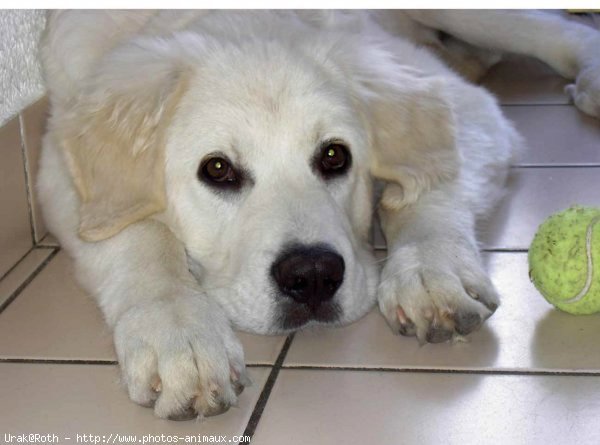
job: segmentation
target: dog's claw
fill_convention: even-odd
[[[483,321],[482,317],[478,313],[472,312],[461,312],[456,315],[455,320],[455,329],[458,334],[462,335],[466,335],[478,329]]]
[[[194,419],[199,416],[198,415],[195,409],[191,406],[178,413],[169,415],[167,420],[180,421],[185,421]]]
[[[398,333],[404,336],[416,336],[416,328],[413,322],[406,315],[402,307],[398,306],[397,311],[397,315],[399,324]]]
[[[442,343],[447,341],[451,339],[453,335],[453,332],[441,326],[432,326],[429,330],[426,335],[426,341],[430,343]]]

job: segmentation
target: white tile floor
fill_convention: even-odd
[[[598,444],[600,438],[600,315],[574,317],[554,310],[538,294],[527,279],[526,249],[537,226],[546,216],[575,202],[600,206],[600,122],[586,117],[568,104],[561,91],[565,82],[537,62],[518,60],[498,66],[488,77],[487,84],[495,91],[531,148],[512,171],[509,183],[510,193],[481,231],[488,269],[504,300],[501,307],[482,330],[470,336],[470,342],[418,346],[414,340],[392,335],[377,310],[347,328],[300,332],[292,339],[241,335],[254,384],[242,394],[239,405],[223,415],[198,422],[170,422],[154,418],[150,410],[132,404],[118,383],[117,367],[109,335],[92,300],[75,284],[71,259],[47,236],[0,283],[0,433],[56,433],[63,443],[73,443],[77,434],[132,434],[219,435],[254,433],[252,444],[403,443],[448,444]],[[375,239],[377,247],[384,248],[380,238]]]

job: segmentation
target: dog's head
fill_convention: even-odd
[[[114,51],[103,61],[91,85],[74,107],[62,141],[80,198],[80,237],[95,242],[112,236],[134,222],[150,217],[165,223],[185,247],[189,268],[209,297],[217,300],[237,327],[259,333],[284,332],[315,323],[347,324],[365,314],[375,301],[377,268],[367,243],[372,213],[371,175],[394,184],[385,191],[382,204],[397,209],[415,201],[420,192],[452,173],[455,164],[450,111],[440,93],[440,82],[406,76],[386,57],[375,60],[367,47],[361,56],[343,37],[325,46],[319,38],[245,39],[227,40],[184,32],[164,39],[141,39]]]

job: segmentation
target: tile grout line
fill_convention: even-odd
[[[17,268],[25,259],[36,247],[34,244],[21,258],[20,258],[1,276],[0,277],[0,281],[4,280],[7,276]]]
[[[24,173],[26,186],[27,202],[30,227],[30,232],[33,246],[37,245],[37,236],[35,228],[33,213],[32,199],[30,183],[30,175],[29,162],[27,154],[27,149],[25,140],[24,123],[24,119],[22,113],[19,113],[18,118],[19,123],[20,145],[24,168]]]
[[[509,167],[511,170],[530,169],[549,169],[553,168],[562,169],[571,169],[596,168],[600,168],[600,163],[578,164],[572,164],[551,163],[547,164],[516,164]]]
[[[0,357],[0,363],[31,364],[57,364],[74,365],[72,364],[81,365],[119,365],[118,360],[94,359],[65,359],[43,358],[33,358],[11,357]],[[248,368],[272,368],[273,364],[263,363],[250,363],[245,365]]]
[[[253,436],[260,420],[280,370],[282,369],[283,363],[296,333],[292,333],[287,338],[277,358],[265,383],[247,424],[242,436],[249,436],[248,444],[252,441]]]
[[[48,250],[49,249],[55,249],[61,247],[56,245],[36,244],[38,245],[34,246],[34,250],[37,249],[43,250],[44,249]]]
[[[76,359],[42,359],[20,358],[0,358],[0,363],[30,364],[58,364],[71,365],[75,364],[80,365],[118,365],[118,361],[108,360],[104,360],[100,359],[96,360]]]
[[[450,368],[446,369],[436,368],[412,368],[376,367],[328,366],[306,365],[283,365],[281,369],[288,370],[342,371],[365,372],[413,373],[434,374],[462,374],[485,375],[503,375],[526,376],[563,376],[586,377],[600,377],[600,369],[596,371],[556,371],[532,370],[532,371],[513,369],[485,369],[481,368],[465,369]]]
[[[492,247],[487,247],[489,248],[484,248],[480,249],[480,253],[528,253],[528,248],[512,248]]]
[[[45,241],[51,234],[49,232],[44,235],[44,236],[40,241],[36,243],[35,247],[38,248],[53,248],[60,247],[60,244],[46,244]]]
[[[484,247],[479,249],[480,253],[528,253],[528,248],[509,247],[505,248],[501,247]],[[374,252],[385,252],[388,250],[386,246],[374,246],[373,249]]]
[[[500,103],[499,104],[501,108],[506,107],[512,108],[513,107],[570,107],[578,110],[574,103],[570,102],[556,103],[549,102],[543,103]],[[485,86],[483,87],[488,89]]]
[[[292,370],[335,371],[368,372],[409,373],[442,374],[461,374],[484,375],[504,375],[527,376],[562,376],[585,377],[600,377],[600,370],[596,371],[569,371],[535,370],[531,371],[514,369],[491,369],[475,368],[471,369],[461,368],[463,369],[451,368],[446,369],[438,368],[413,368],[342,366],[297,365],[282,365],[277,369]],[[97,359],[98,360],[78,359],[41,359],[19,358],[0,358],[0,363],[32,364],[99,365],[118,365],[118,361]],[[252,368],[271,368],[275,369],[275,365],[261,364],[248,364],[247,367]],[[271,380],[271,374],[268,380]],[[262,407],[264,409],[265,401]],[[266,389],[267,383],[264,384]]]
[[[0,305],[0,315],[6,309],[35,278],[47,265],[60,251],[60,247],[58,247],[33,271],[9,297],[5,302]]]

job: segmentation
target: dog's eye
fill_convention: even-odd
[[[239,183],[239,179],[237,174],[228,161],[221,157],[214,157],[206,159],[202,162],[199,171],[199,178],[209,183],[219,186],[237,186]]]
[[[319,155],[318,156],[316,167],[326,179],[343,174],[347,171],[351,164],[351,156],[349,150],[345,145],[335,142],[337,143],[330,143],[326,144],[322,147]]]

